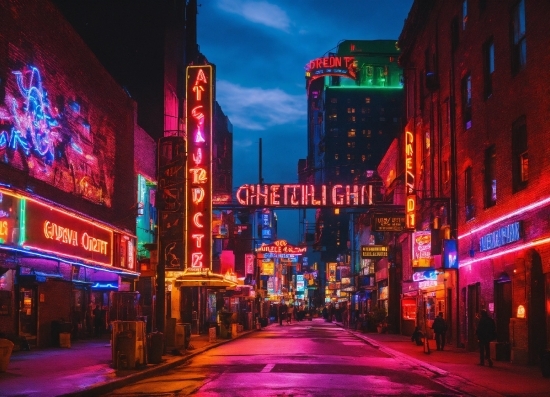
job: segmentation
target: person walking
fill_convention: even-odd
[[[414,331],[411,337],[411,341],[416,343],[417,346],[422,346],[423,344],[423,335],[421,331],[419,326],[416,326]]]
[[[279,325],[283,326],[283,318],[286,318],[287,312],[287,305],[286,305],[283,300],[279,306],[279,311],[278,315],[279,319]]]
[[[443,317],[443,313],[439,312],[432,325],[432,329],[434,330],[436,342],[436,347],[438,351],[444,349],[445,343],[445,339],[447,327],[446,323]]]
[[[295,309],[293,304],[289,304],[287,311],[287,324],[291,324],[293,315],[294,313],[294,309]]]
[[[476,335],[478,339],[479,344],[480,356],[480,365],[484,367],[485,359],[489,360],[488,361],[488,365],[492,368],[493,363],[490,357],[490,341],[495,340],[496,338],[496,328],[494,320],[489,316],[486,310],[481,310],[480,315],[480,319],[476,331]]]

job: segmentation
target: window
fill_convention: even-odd
[[[372,103],[371,102],[371,98],[370,97],[366,97],[365,99],[365,103],[368,104]]]
[[[462,97],[462,115],[464,128],[467,130],[471,128],[472,124],[472,95],[471,88],[472,90],[471,79],[471,75],[467,73],[462,79],[461,85]]]
[[[329,120],[332,121],[337,121],[337,114],[335,113],[329,115]]]
[[[487,100],[492,94],[492,83],[493,75],[495,67],[494,52],[494,43],[492,38],[483,44],[483,63],[484,85],[484,95]]]
[[[340,175],[340,167],[335,167],[335,175]]]
[[[474,216],[473,192],[472,177],[472,168],[470,165],[465,171],[464,175],[465,179],[465,186],[464,191],[465,195],[464,200],[465,198],[465,210],[466,220],[471,220]]]
[[[347,142],[347,147],[350,148],[355,148],[355,142],[351,141],[352,142]]]
[[[355,108],[347,108],[347,113],[355,113]]]
[[[365,162],[366,160],[366,155],[362,155],[361,158],[362,162]]]
[[[527,137],[526,120],[524,115],[513,123],[512,130],[512,165],[513,191],[516,192],[525,188],[527,185],[529,175],[529,171]]]
[[[336,152],[334,156],[335,160],[338,160],[339,156],[338,152],[337,154]]]
[[[355,116],[349,116],[348,119],[349,122],[355,122],[356,120]]]
[[[451,45],[452,51],[454,51],[458,48],[459,40],[459,26],[458,17],[454,17],[451,23]]]
[[[467,0],[463,0],[462,7],[462,29],[465,30],[467,25],[468,17],[468,2]]]
[[[351,138],[355,137],[356,135],[356,130],[354,129],[350,129],[348,132],[348,137]]]
[[[494,144],[485,150],[484,169],[484,200],[485,208],[493,207],[496,203],[497,198],[496,185],[496,150]]]
[[[515,75],[521,70],[522,70],[526,63],[525,16],[525,11],[524,0],[520,0],[514,9],[513,9],[511,33],[512,39],[512,49],[511,53],[512,59],[512,74]]]

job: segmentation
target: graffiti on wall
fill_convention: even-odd
[[[19,70],[14,70],[7,77],[4,101],[0,105],[0,161],[25,172],[32,177],[43,181],[64,191],[84,198],[92,202],[110,207],[112,199],[114,181],[113,177],[114,163],[114,129],[105,125],[98,126],[93,124],[77,99],[70,99],[61,93],[49,92],[43,83],[40,71],[35,67],[26,67]],[[53,80],[50,86],[57,86]]]

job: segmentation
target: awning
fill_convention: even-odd
[[[230,289],[234,289],[238,284],[238,283],[225,277],[222,275],[214,273],[208,269],[209,270],[200,270],[196,271],[187,269],[184,273],[175,279],[174,281],[184,287],[213,287]]]

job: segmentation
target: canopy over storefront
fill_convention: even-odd
[[[239,283],[231,277],[226,276],[214,273],[209,269],[198,269],[196,270],[188,268],[180,275],[174,281],[184,287],[214,287],[230,289],[234,289]]]

